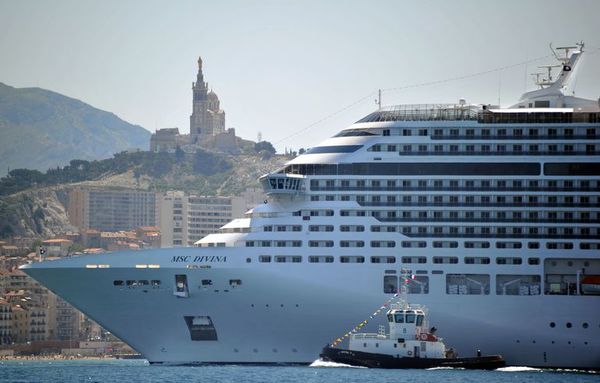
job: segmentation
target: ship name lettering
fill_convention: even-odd
[[[185,263],[189,262],[200,263],[223,263],[227,261],[225,256],[194,256],[196,257],[188,256],[173,256],[170,262],[177,262],[177,263],[181,262]]]

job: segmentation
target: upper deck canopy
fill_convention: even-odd
[[[415,105],[401,105],[383,108],[372,113],[361,119],[357,123],[387,122],[403,121],[476,121],[483,124],[504,123],[508,124],[519,123],[600,123],[600,112],[594,111],[577,111],[572,108],[520,108],[502,109],[485,105],[429,104],[417,104]]]

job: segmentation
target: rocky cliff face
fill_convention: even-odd
[[[70,224],[66,212],[66,190],[63,186],[54,188],[45,188],[34,190],[29,190],[6,197],[0,198],[0,238],[12,236],[33,237],[38,237],[49,238],[65,232],[75,230]]]

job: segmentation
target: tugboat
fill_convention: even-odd
[[[406,276],[401,291],[399,302],[390,303],[387,313],[387,321],[390,331],[386,333],[385,326],[379,326],[379,333],[364,333],[356,332],[356,328],[347,334],[349,341],[348,350],[335,347],[340,343],[341,339],[335,341],[323,348],[320,357],[325,361],[329,361],[362,367],[395,369],[404,368],[422,368],[447,367],[471,369],[485,369],[489,370],[504,367],[505,362],[501,355],[482,356],[480,350],[475,357],[459,358],[457,353],[451,348],[446,348],[442,338],[437,336],[435,327],[428,328],[427,311],[424,306],[408,303],[406,297],[406,283]]]

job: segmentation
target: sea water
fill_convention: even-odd
[[[493,371],[485,371],[450,369],[445,368],[425,370],[390,370],[355,368],[333,363],[316,362],[309,366],[257,366],[235,365],[177,366],[162,366],[150,365],[142,360],[98,360],[22,361],[0,361],[0,382],[28,383],[65,382],[83,382],[87,383],[100,382],[120,383],[129,382],[181,382],[258,383],[308,383],[319,382],[368,383],[372,382],[391,383],[501,383],[511,382],[522,383],[600,383],[600,373],[562,370],[544,370],[525,367],[508,367]]]

